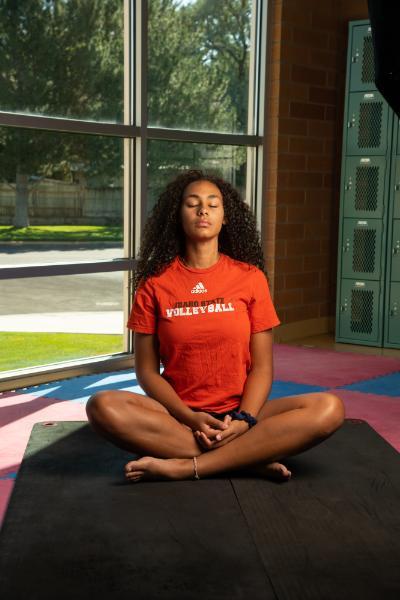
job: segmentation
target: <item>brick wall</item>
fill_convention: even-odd
[[[313,334],[333,330],[336,299],[336,283],[340,172],[348,20],[368,18],[367,0],[270,0],[269,15],[266,135],[266,207],[263,224],[266,261],[275,305],[282,323],[275,336],[276,340],[290,339],[305,333]]]

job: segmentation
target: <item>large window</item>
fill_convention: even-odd
[[[252,13],[255,7],[251,0],[227,1],[220,2],[199,0],[177,1],[149,0],[148,52],[148,119],[151,126],[176,128],[181,129],[248,133],[248,126],[250,53]]]
[[[73,1],[35,0],[0,4],[0,372],[3,388],[28,382],[34,368],[36,382],[42,372],[44,380],[67,368],[74,374],[99,369],[121,368],[132,364],[132,337],[125,327],[131,303],[130,281],[143,226],[161,190],[177,173],[188,168],[201,168],[227,178],[241,191],[261,222],[263,121],[266,13],[267,2],[252,0],[101,0]]]

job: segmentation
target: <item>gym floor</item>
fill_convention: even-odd
[[[317,335],[304,337],[289,341],[283,342],[288,345],[307,347],[311,347],[328,349],[340,352],[348,352],[362,354],[385,356],[396,358],[400,358],[400,349],[384,348],[352,344],[339,343],[335,342],[335,337],[333,332]]]

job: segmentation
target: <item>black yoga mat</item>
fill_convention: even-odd
[[[294,474],[289,483],[277,483],[248,476],[244,472],[197,481],[125,483],[122,467],[133,455],[116,448],[93,433],[85,422],[59,422],[54,427],[35,424],[9,505],[0,539],[0,597],[9,600],[85,599],[97,596],[128,600],[177,599],[264,599],[322,600],[400,598],[400,455],[364,421],[347,420],[339,431],[319,445],[285,461]]]

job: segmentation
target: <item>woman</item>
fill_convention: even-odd
[[[135,333],[135,368],[138,381],[146,395],[123,391],[103,391],[92,396],[87,405],[88,418],[95,430],[120,447],[141,455],[140,459],[128,462],[125,468],[125,477],[134,483],[142,479],[198,479],[222,472],[244,468],[253,474],[281,480],[288,480],[292,473],[278,461],[316,445],[336,431],[345,420],[342,400],[330,393],[315,393],[286,397],[267,402],[273,375],[272,348],[272,328],[280,324],[270,297],[259,236],[254,215],[235,189],[222,179],[195,171],[188,171],[175,179],[160,197],[146,224],[134,280],[135,298],[128,324]],[[160,376],[160,358],[165,370]]]

